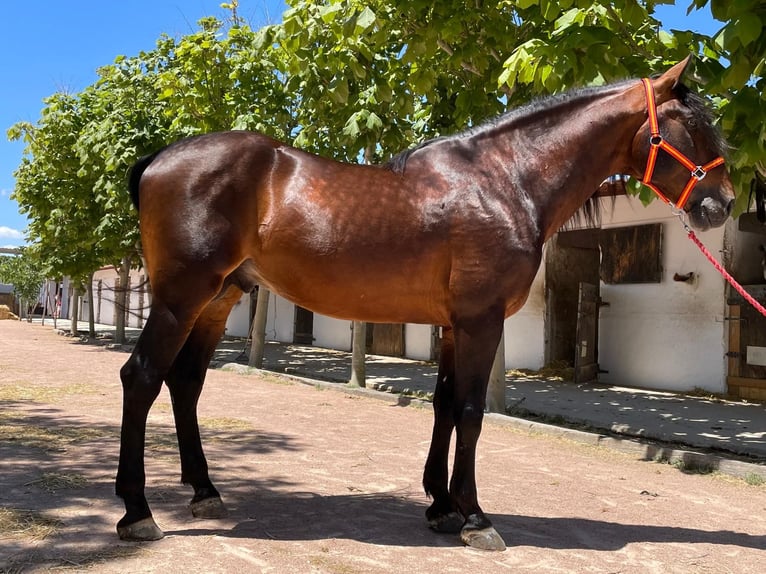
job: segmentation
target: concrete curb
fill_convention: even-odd
[[[683,472],[705,474],[716,472],[748,481],[766,481],[766,465],[737,460],[721,455],[682,448],[650,439],[631,436],[615,436],[601,433],[580,430],[533,421],[497,413],[485,413],[484,422],[490,424],[532,434],[536,433],[567,440],[584,445],[604,448],[631,455],[648,462],[662,462],[675,465]],[[432,402],[416,397],[399,394],[390,386],[384,391],[369,388],[353,387],[341,382],[326,382],[298,375],[253,368],[237,363],[224,363],[219,369],[244,375],[256,375],[268,378],[278,378],[323,389],[330,389],[352,395],[363,396],[402,406],[416,406],[430,408]]]

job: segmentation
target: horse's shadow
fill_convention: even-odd
[[[211,522],[167,532],[168,535],[189,536],[207,536],[213,534],[221,537],[297,541],[321,540],[333,538],[353,540],[375,545],[413,547],[452,547],[461,545],[457,535],[435,533],[427,527],[424,515],[426,505],[395,494],[372,494],[354,493],[326,496],[313,493],[272,492],[230,507],[230,515],[236,525],[227,529],[216,529]],[[766,536],[726,530],[703,530],[694,528],[641,524],[626,524],[583,518],[522,516],[493,514],[489,516],[509,547],[525,546],[552,549],[615,551],[634,543],[718,544],[766,550]]]

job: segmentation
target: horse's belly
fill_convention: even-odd
[[[441,279],[427,266],[373,264],[369,259],[355,262],[333,260],[330,256],[314,260],[282,261],[281,265],[263,265],[258,273],[270,289],[296,304],[320,314],[343,319],[382,323],[403,323],[446,324],[449,316],[447,301],[447,279]]]

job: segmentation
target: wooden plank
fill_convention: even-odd
[[[739,397],[760,400],[766,400],[766,379],[755,379],[740,377],[727,377],[727,385],[729,394]]]
[[[766,379],[761,379],[741,377],[727,377],[727,384],[730,386],[745,386],[749,387],[766,389]]]
[[[371,353],[376,355],[395,356],[399,357],[404,355],[405,351],[404,330],[404,324],[373,324],[373,339]]]
[[[730,355],[728,361],[728,374],[731,378],[740,376],[740,363],[743,357],[739,356],[740,351],[741,315],[741,309],[739,305],[729,305],[729,341],[728,352],[738,354],[734,356]]]
[[[757,300],[760,304],[766,304],[766,285],[747,285],[743,286],[747,293]],[[733,289],[728,298],[728,303],[732,305],[741,304],[749,305],[741,295]]]
[[[751,379],[766,379],[766,367],[753,363],[747,353],[749,347],[766,347],[766,318],[762,316],[759,312],[747,303],[743,303],[740,307],[740,359],[739,376]]]
[[[581,281],[579,285],[579,296],[574,367],[574,382],[578,383],[596,380],[599,370],[597,362],[598,316],[599,286]]]
[[[729,383],[729,387],[728,391],[731,396],[743,399],[758,401],[766,401],[766,380],[760,379],[746,379],[738,378],[742,381],[748,381],[741,385]]]

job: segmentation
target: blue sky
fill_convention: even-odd
[[[20,162],[24,146],[17,142],[8,142],[5,133],[10,126],[19,121],[37,122],[42,106],[42,99],[57,91],[77,93],[96,80],[96,68],[109,64],[119,55],[133,56],[142,50],[152,49],[162,32],[176,38],[195,30],[197,20],[206,15],[225,17],[220,0],[39,0],[14,1],[3,1],[0,10],[0,74],[5,79],[0,85],[0,247],[23,245],[26,218],[18,213],[18,205],[9,197],[14,185],[13,172]],[[686,16],[686,8],[692,0],[680,0],[677,6],[658,6],[657,16],[667,28],[690,29],[712,34],[721,26],[714,21],[707,10]],[[239,14],[248,20],[253,27],[280,21],[285,6],[282,0],[240,0]]]

